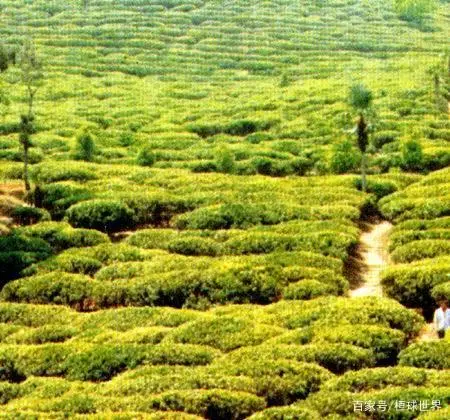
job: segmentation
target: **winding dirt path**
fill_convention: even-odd
[[[350,298],[366,296],[377,296],[382,297],[383,293],[381,283],[381,273],[389,263],[389,258],[388,245],[389,235],[393,227],[391,223],[385,221],[380,223],[373,225],[369,231],[362,234],[360,238],[361,248],[361,256],[366,270],[362,273],[363,284],[359,287],[350,291]],[[437,336],[432,324],[426,324],[420,332],[415,341],[429,341],[436,340]]]
[[[394,225],[384,220],[383,222],[373,225],[371,229],[361,235],[360,240],[362,248],[361,255],[366,269],[362,276],[364,283],[358,288],[350,291],[350,297],[373,296],[382,296],[381,277],[381,272],[385,269],[389,262],[388,243],[389,235]]]

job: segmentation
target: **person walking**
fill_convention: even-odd
[[[439,338],[441,339],[445,337],[446,331],[450,329],[450,309],[448,306],[448,301],[444,299],[444,300],[439,301],[439,308],[435,311],[434,316],[434,320],[433,318],[435,328],[437,332]]]

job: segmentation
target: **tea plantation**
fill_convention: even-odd
[[[445,419],[450,417],[450,337],[425,339],[423,331],[442,297],[450,300],[450,124],[448,119],[450,12],[448,1],[390,0],[0,0],[0,419],[200,419],[223,420]],[[378,245],[389,254],[389,266],[381,273],[383,296],[351,297],[350,291],[363,286],[369,268],[359,236],[383,219],[394,224],[387,243]],[[355,120],[360,114],[367,118],[367,146],[356,142]],[[358,108],[348,99],[351,86],[361,93],[368,89],[368,108]],[[22,188],[28,172],[31,189]],[[358,173],[367,172],[367,185]]]

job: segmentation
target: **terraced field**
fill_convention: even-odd
[[[420,24],[401,20],[391,0],[211,0],[91,0],[86,1],[0,0],[0,41],[10,53],[32,36],[44,65],[44,78],[34,104],[36,128],[31,132],[30,167],[32,191],[24,193],[20,114],[26,111],[27,93],[17,77],[19,60],[0,76],[0,103],[4,92],[9,99],[0,109],[0,418],[195,419],[444,419],[450,415],[450,339],[421,341],[420,333],[442,296],[449,299],[450,133],[447,104],[450,84],[446,64],[450,31],[448,2],[444,1]],[[394,225],[388,241],[379,251],[390,256],[391,265],[381,272],[383,296],[350,297],[350,291],[365,284],[361,234],[384,220]],[[359,173],[361,158],[352,130],[357,112],[346,101],[350,86],[362,83],[371,89],[374,104],[369,112],[368,189],[363,193]]]
[[[364,82],[374,91],[377,131],[370,165],[377,171],[401,165],[401,143],[415,132],[422,144],[426,158],[425,166],[435,169],[449,164],[446,149],[450,131],[447,115],[436,109],[433,78],[427,71],[442,60],[449,36],[448,9],[444,2],[422,31],[399,19],[389,0],[370,2],[347,0],[326,2],[318,1],[198,1],[90,1],[86,11],[80,2],[1,0],[0,36],[11,48],[30,34],[34,37],[46,64],[47,82],[39,94],[36,112],[39,131],[35,136],[34,160],[71,158],[74,138],[80,128],[87,125],[95,136],[98,149],[97,159],[102,162],[133,163],[140,149],[148,146],[155,154],[157,167],[180,167],[202,172],[227,170],[221,164],[223,154],[232,154],[235,160],[234,171],[239,174],[260,173],[279,176],[311,171],[319,174],[330,170],[330,145],[345,142],[353,125],[353,116],[346,102],[347,90],[352,83]],[[14,130],[23,97],[21,90],[13,90],[13,101],[2,130],[6,134]],[[2,137],[2,156],[7,159],[20,159],[12,135]]]

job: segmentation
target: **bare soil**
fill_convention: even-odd
[[[371,226],[368,231],[363,232],[360,238],[360,246],[359,253],[362,263],[362,271],[361,276],[362,284],[357,288],[350,291],[350,297],[373,296],[383,296],[381,284],[381,272],[386,268],[389,263],[388,242],[389,235],[392,228],[392,224],[386,221]]]

